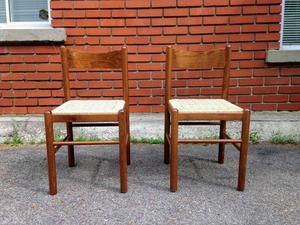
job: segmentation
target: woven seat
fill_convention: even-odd
[[[53,110],[52,109],[52,114],[57,115],[91,115],[112,114],[118,114],[119,111],[123,109],[125,105],[125,101],[121,100],[69,100],[63,104]]]
[[[223,113],[228,113],[241,112],[244,110],[243,109],[223,99],[173,99],[169,101],[169,103],[172,108],[177,109],[180,114],[180,112],[187,113],[218,113],[222,112]]]

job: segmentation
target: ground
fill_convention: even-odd
[[[300,145],[271,145],[265,144],[251,145],[249,150],[247,184],[245,192],[236,191],[238,156],[238,152],[228,145],[225,164],[221,165],[216,162],[217,156],[217,146],[187,145],[180,145],[179,170],[179,187],[178,192],[174,193],[169,192],[169,166],[163,163],[163,145],[151,145],[137,144],[132,146],[132,163],[129,168],[129,191],[125,194],[119,193],[118,146],[76,147],[77,166],[71,169],[67,165],[67,156],[65,148],[57,152],[58,194],[54,196],[48,195],[48,185],[46,151],[45,146],[1,147],[0,156],[0,224],[122,224],[273,224],[300,224]]]

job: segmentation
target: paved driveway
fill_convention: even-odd
[[[118,158],[118,151],[116,146],[76,147],[77,167],[68,169],[66,149],[62,149],[57,155],[58,183],[58,193],[55,197],[48,195],[48,187],[46,153],[44,146],[34,147],[32,146],[0,150],[0,224],[137,224],[281,224],[300,224],[300,146],[251,145],[248,164],[248,180],[245,193],[236,191],[238,153],[229,145],[224,166],[216,163],[217,155],[217,146],[185,145],[180,146],[180,152],[179,189],[177,193],[170,193],[168,189],[169,183],[169,174],[168,165],[163,164],[163,145],[142,145],[132,145],[132,164],[129,169],[129,191],[126,195],[119,193]]]

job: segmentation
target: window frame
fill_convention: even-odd
[[[283,50],[300,50],[300,44],[298,45],[283,45],[283,38],[284,24],[285,8],[285,1],[287,0],[282,0],[282,5],[281,3],[282,8],[281,17],[281,21],[280,38],[280,49]]]
[[[50,0],[47,0],[48,8],[48,21],[42,22],[11,22],[10,19],[9,0],[5,0],[6,21],[6,23],[0,23],[0,29],[33,29],[50,28],[51,26],[51,15]]]

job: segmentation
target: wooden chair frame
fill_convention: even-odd
[[[250,111],[246,109],[240,112],[232,113],[224,113],[220,112],[216,113],[183,113],[174,108],[168,103],[171,98],[171,80],[173,68],[197,68],[201,69],[209,67],[210,68],[215,67],[224,69],[222,96],[223,99],[228,100],[229,88],[231,50],[229,45],[224,49],[218,49],[205,52],[192,52],[181,50],[176,50],[169,46],[168,45],[166,57],[165,106],[165,119],[164,142],[164,161],[167,165],[170,161],[170,192],[177,192],[178,166],[178,143],[219,143],[218,163],[223,164],[224,162],[225,144],[231,142],[240,153],[238,180],[237,191],[244,191],[245,187],[245,181],[249,135]],[[178,139],[178,125],[216,125],[220,127],[219,139],[201,139]],[[226,132],[226,121],[230,121],[232,120],[238,120],[242,122],[241,139],[232,139]],[[203,120],[200,122],[196,120]],[[220,122],[215,122],[216,120]]]
[[[45,122],[46,140],[47,148],[48,170],[49,180],[50,194],[54,196],[57,192],[56,163],[55,154],[63,145],[68,145],[68,162],[70,167],[76,166],[75,165],[74,145],[102,145],[119,144],[119,156],[120,178],[120,190],[122,193],[126,193],[128,189],[127,180],[127,167],[130,163],[130,140],[129,117],[129,102],[128,79],[128,57],[127,48],[123,47],[121,51],[114,51],[106,53],[93,53],[81,52],[61,47],[61,54],[63,73],[64,101],[71,100],[69,69],[121,69],[122,73],[123,87],[123,97],[125,101],[125,105],[123,109],[118,112],[118,114],[76,115],[71,114],[67,115],[56,115],[49,111],[44,114]],[[107,126],[119,126],[119,141],[73,141],[73,127],[91,127],[96,126],[100,127]],[[58,122],[66,124],[67,136],[61,141],[55,141],[53,124]]]

